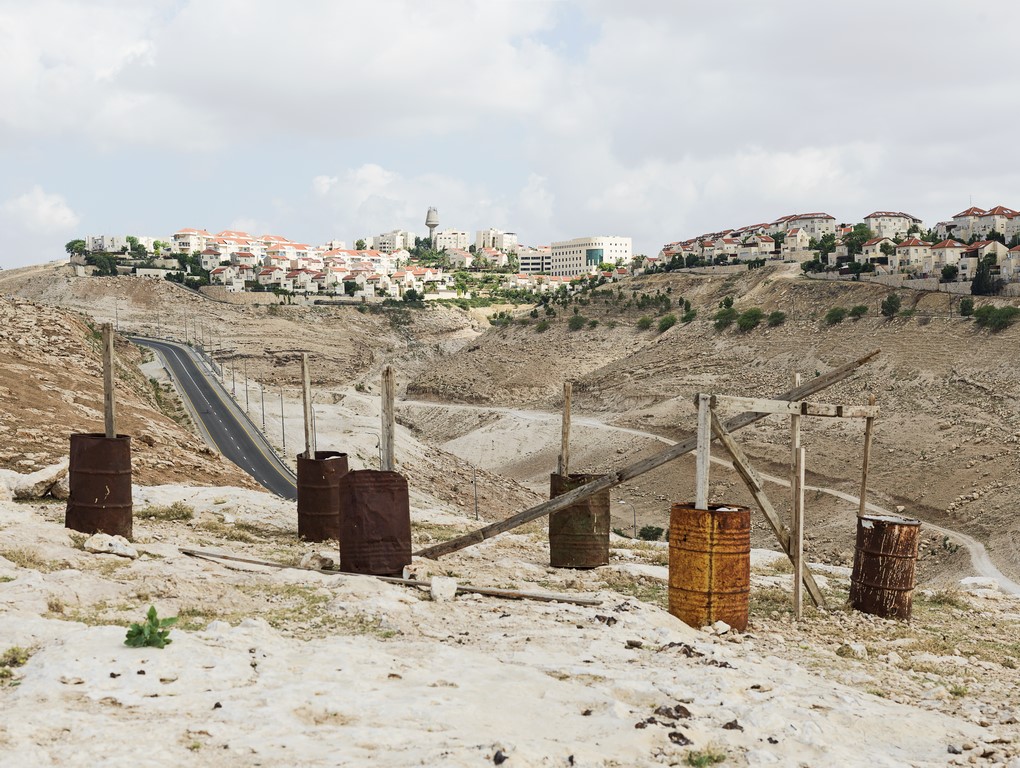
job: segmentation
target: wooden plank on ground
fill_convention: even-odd
[[[619,470],[608,473],[597,479],[553,499],[548,500],[503,520],[451,540],[417,551],[415,555],[434,559],[478,543],[531,521],[568,507],[603,490],[611,488],[661,466],[694,450],[697,444],[697,436],[690,436],[673,446]],[[801,385],[778,395],[776,399],[801,400],[845,379],[881,352],[877,349],[862,357],[844,364]],[[726,428],[732,432],[765,418],[763,414],[747,412],[726,420]]]
[[[791,402],[780,400],[713,395],[715,406],[728,406],[758,413],[842,418],[873,418],[879,415],[879,409],[873,405],[847,405],[802,401]]]

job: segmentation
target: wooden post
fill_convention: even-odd
[[[697,448],[697,436],[690,436],[660,452],[621,469],[610,472],[598,479],[552,499],[543,502],[500,521],[442,543],[414,552],[416,556],[435,559],[480,542],[529,522],[566,508],[603,490],[609,489],[659,467]],[[801,400],[845,379],[862,366],[880,353],[877,349],[862,357],[844,364],[820,376],[811,379],[800,387],[776,395],[775,400]],[[746,412],[727,420],[726,430],[735,431],[765,418],[765,414]],[[782,528],[781,522],[776,518],[776,524]]]
[[[858,518],[863,517],[866,513],[866,495],[874,421],[874,417],[867,417],[865,424],[865,428],[861,484],[859,496],[860,496],[858,514]],[[875,405],[877,398],[873,395],[869,395],[869,405]]]
[[[706,394],[700,394],[698,398],[698,423],[696,465],[696,498],[695,505],[697,509],[708,510],[708,491],[711,456],[711,443],[712,439],[711,422],[711,397]]]
[[[799,621],[803,615],[803,578],[805,570],[803,556],[804,528],[804,493],[805,471],[805,449],[798,445],[794,478],[795,491],[794,496],[793,521],[793,553],[794,557],[793,592],[794,612],[795,618]]]
[[[569,473],[569,444],[571,420],[571,406],[572,384],[568,380],[563,386],[563,410],[561,430],[561,447],[557,469],[557,473],[562,477],[567,477]]]
[[[746,486],[776,535],[781,547],[793,563],[793,538],[764,491],[764,483],[732,436],[729,429],[719,421],[718,417],[712,413],[713,429],[733,460],[734,468],[744,481]],[[805,568],[802,574],[802,581],[815,605],[824,606],[824,598],[809,569]]]
[[[799,415],[793,415],[790,420],[791,434],[791,444],[790,467],[791,473],[795,473],[797,462],[797,453],[801,443],[801,424]],[[798,373],[794,373],[792,378],[794,387],[801,385],[801,375]],[[791,492],[792,496],[791,505],[791,511],[795,504],[796,493],[794,484],[791,481]]]
[[[315,436],[312,420],[312,409],[309,366],[306,353],[302,353],[302,369],[303,391],[304,419],[305,443],[305,452],[304,457],[307,459],[314,459],[316,451]]]
[[[104,390],[104,405],[105,437],[114,439],[117,435],[116,426],[116,416],[114,382],[114,332],[111,324],[105,323],[102,327],[103,352]]]
[[[395,390],[394,373],[392,367],[388,365],[383,369],[382,384],[382,409],[381,452],[381,470],[386,471],[395,471],[395,464],[394,436],[395,430],[395,416],[394,412]]]

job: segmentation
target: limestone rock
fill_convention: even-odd
[[[84,543],[83,547],[86,551],[99,554],[111,554],[132,559],[138,559],[138,552],[125,538],[119,535],[113,536],[102,533],[91,535]]]

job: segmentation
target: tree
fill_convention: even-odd
[[[145,259],[147,255],[147,251],[144,245],[140,243],[137,237],[130,235],[125,238],[128,244],[130,253],[133,258],[140,259]]]
[[[1002,288],[1002,280],[992,276],[992,267],[996,265],[997,261],[995,254],[989,253],[979,261],[972,283],[971,290],[971,295],[992,295],[998,293]]]
[[[116,258],[112,254],[102,253],[96,253],[92,254],[86,254],[85,258],[86,264],[96,266],[95,274],[101,276],[115,276],[118,274],[117,269]]]
[[[831,326],[842,322],[846,318],[847,310],[842,307],[832,307],[826,314],[824,318],[826,324]]]
[[[826,256],[835,251],[836,245],[836,239],[834,234],[830,233],[826,233],[818,240],[812,250],[818,250],[821,256]]]
[[[159,258],[161,254],[161,251],[165,249],[168,250],[171,248],[170,244],[164,241],[157,240],[153,242],[154,258]]]
[[[901,299],[897,293],[890,293],[881,303],[880,309],[882,315],[890,319],[896,316],[900,310],[901,304]]]
[[[941,272],[941,282],[946,283],[954,282],[958,276],[959,270],[957,265],[948,265],[943,266]]]
[[[868,228],[866,224],[858,224],[853,227],[853,231],[842,239],[848,250],[848,254],[852,256],[862,252],[863,244],[874,237],[873,232]]]
[[[358,239],[355,244],[355,250],[366,250],[366,243],[364,239]]]
[[[964,317],[974,315],[974,300],[968,296],[961,299],[959,306],[959,314]]]
[[[416,290],[412,288],[405,291],[403,297],[403,301],[407,303],[413,303],[421,301],[422,299],[421,295]]]
[[[1005,244],[1006,240],[1005,235],[993,229],[987,234],[985,239],[999,242]]]
[[[891,260],[895,256],[896,248],[894,244],[887,242],[883,242],[880,246],[880,250],[887,258]]]
[[[84,255],[86,252],[86,242],[82,239],[74,239],[65,244],[65,251],[70,255]]]

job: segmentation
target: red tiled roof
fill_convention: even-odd
[[[981,216],[985,214],[985,210],[972,206],[964,211],[958,213],[953,216],[954,220],[956,218],[972,216]]]

